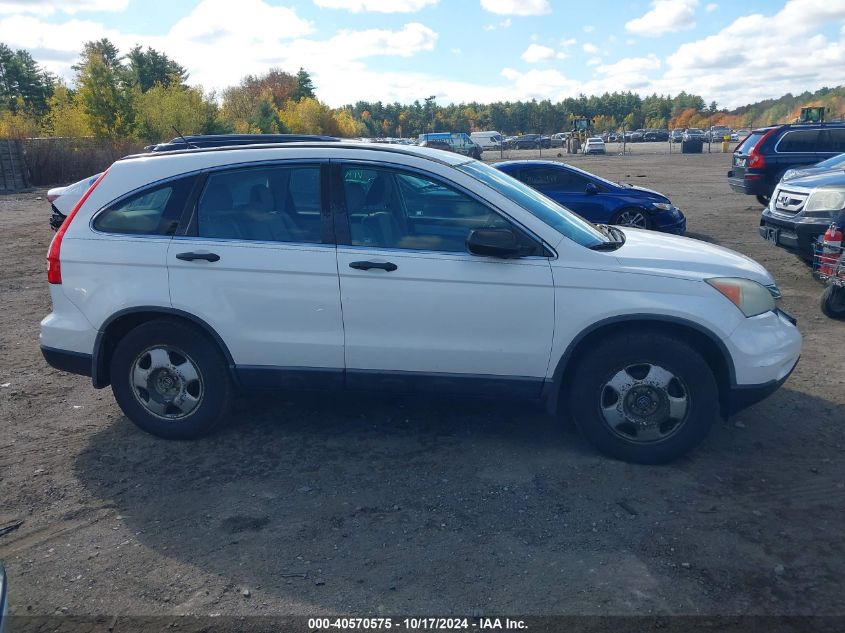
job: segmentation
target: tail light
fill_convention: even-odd
[[[108,173],[106,169],[86,191],[67,216],[64,221],[55,234],[50,244],[47,257],[48,263],[47,277],[50,284],[62,284],[60,256],[61,243],[67,228],[79,210],[83,205],[93,191]]]
[[[765,157],[757,151],[762,145],[773,133],[780,128],[772,128],[763,135],[757,142],[749,153],[747,161],[747,168],[762,169],[766,164]]]

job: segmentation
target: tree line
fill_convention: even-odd
[[[42,69],[30,53],[0,44],[0,137],[95,137],[157,142],[174,137],[174,127],[184,134],[235,133],[307,133],[354,137],[413,137],[423,132],[497,130],[505,134],[558,132],[570,129],[573,118],[588,117],[595,131],[626,129],[705,127],[719,123],[737,128],[793,119],[801,105],[826,105],[839,115],[845,94],[842,87],[760,102],[728,112],[694,94],[640,96],[629,91],[567,98],[558,102],[544,100],[438,105],[433,98],[407,104],[360,101],[340,108],[331,108],[319,101],[310,74],[302,68],[294,74],[277,68],[260,75],[248,75],[218,94],[189,84],[186,69],[160,51],[136,46],[123,55],[110,40],[87,41],[75,65],[72,86]]]

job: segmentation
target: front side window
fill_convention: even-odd
[[[173,235],[177,229],[181,213],[195,178],[189,177],[167,183],[138,192],[113,204],[97,216],[93,224],[95,230],[110,233],[137,235]]]
[[[403,249],[466,253],[466,238],[471,230],[483,228],[512,229],[524,242],[526,254],[541,254],[541,246],[523,234],[506,219],[490,208],[466,194],[424,175],[379,168],[348,166],[343,169],[343,186],[352,245]]]
[[[260,241],[314,243],[321,243],[321,205],[320,166],[275,166],[214,173],[209,176],[197,205],[197,232],[200,237]]]

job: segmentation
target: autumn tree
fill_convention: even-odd
[[[129,135],[133,118],[131,85],[131,75],[121,63],[118,48],[106,38],[93,42],[87,42],[84,46],[80,60],[73,68],[76,72],[75,80],[79,96],[89,119],[89,125],[96,136],[115,138]]]

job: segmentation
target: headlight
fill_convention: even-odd
[[[713,278],[704,280],[710,285],[738,307],[747,318],[775,310],[775,295],[769,288],[749,279],[739,278]]]
[[[785,181],[789,180],[805,175],[805,171],[798,169],[787,169],[784,173],[781,180]]]
[[[805,204],[804,211],[808,212],[819,211],[836,211],[845,208],[845,190],[841,189],[820,189],[813,190]]]
[[[672,209],[673,208],[671,203],[653,202],[652,201],[652,206],[657,209],[661,210],[665,210],[667,211]]]

